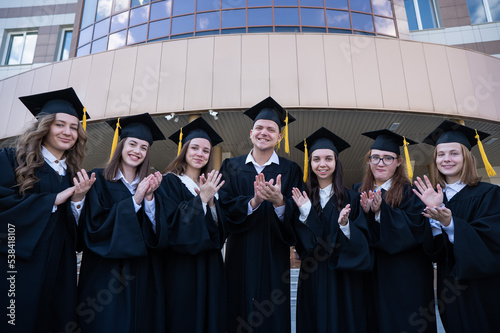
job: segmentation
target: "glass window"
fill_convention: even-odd
[[[404,0],[405,7],[406,11],[409,28],[410,31],[419,30],[416,15],[415,8],[413,0]]]
[[[146,24],[135,27],[128,29],[127,45],[130,45],[146,41],[147,37],[147,24]]]
[[[62,38],[61,42],[60,53],[58,59],[59,60],[65,60],[69,58],[69,54],[72,36],[72,30],[63,30],[62,33]]]
[[[148,18],[149,10],[149,6],[144,6],[131,10],[130,13],[130,21],[129,26],[132,26],[140,24],[147,22]]]
[[[101,20],[102,19],[110,16],[111,14],[111,10],[112,0],[99,0],[97,7],[97,9],[96,22]]]
[[[204,30],[208,30],[219,29],[220,23],[220,12],[218,11],[216,12],[212,12],[197,14],[196,17],[196,29],[197,31]]]
[[[150,20],[155,20],[170,17],[171,15],[171,8],[172,0],[167,0],[169,1],[164,1],[158,2],[151,4],[151,11]]]
[[[323,7],[324,5],[324,1],[322,0],[301,0],[300,3],[301,6],[318,7]]]
[[[80,30],[78,46],[81,46],[90,42],[92,38],[93,28],[93,26],[91,26],[81,31]]]
[[[78,56],[82,56],[90,54],[90,48],[91,44],[90,43],[78,49],[76,54],[77,58]]]
[[[91,48],[91,52],[92,54],[100,52],[106,51],[107,45],[107,37],[103,37],[105,38],[102,38],[93,42]]]
[[[329,8],[344,9],[348,9],[348,1],[346,0],[325,0],[326,7]]]
[[[114,7],[114,8],[113,12],[118,12],[129,8],[130,0],[115,0]]]
[[[189,32],[192,32],[194,29],[194,15],[186,15],[188,16],[177,17],[172,19],[172,24],[171,33],[172,35],[177,34],[181,34]]]
[[[257,8],[255,9],[248,9],[248,26],[252,26],[273,25],[273,19],[272,8]]]
[[[269,27],[249,27],[248,30],[249,33],[272,33],[273,31],[273,27],[271,26]]]
[[[219,30],[213,30],[209,31],[204,31],[196,32],[196,36],[200,36],[215,35],[219,35]]]
[[[37,37],[37,32],[26,32],[22,33],[10,34],[9,42],[6,59],[5,58],[4,64],[9,65],[25,64],[29,64],[33,63],[35,49]]]
[[[500,21],[500,1],[498,0],[488,0],[491,14],[492,21]]]
[[[376,29],[377,33],[393,36],[396,36],[396,32],[395,28],[394,21],[393,19],[384,18],[375,16],[375,21]]]
[[[329,29],[328,30],[329,33],[346,34],[351,34],[351,30],[344,30],[331,28]]]
[[[246,28],[234,28],[232,29],[225,29],[221,30],[221,34],[241,34],[246,33]]]
[[[434,13],[434,10],[432,4],[430,0],[418,0],[418,4],[422,26],[423,29],[430,29],[435,28],[437,27],[436,20]]]
[[[93,38],[94,40],[104,36],[108,34],[109,30],[109,28],[110,18],[108,18],[94,25],[94,33]]]
[[[250,7],[267,6],[271,6],[272,4],[272,0],[247,0],[247,6]]]
[[[109,39],[108,50],[111,50],[119,48],[125,46],[126,42],[126,30],[125,30],[112,34],[109,35]]]
[[[176,15],[174,16],[190,13],[194,13],[195,11],[195,0],[175,0],[173,3],[173,15]]]
[[[148,39],[154,39],[167,36],[170,34],[170,19],[164,19],[166,20],[154,21],[156,22],[151,22],[149,26],[149,34]]]
[[[131,7],[135,7],[140,6],[146,4],[150,2],[149,0],[132,0],[131,5]]]
[[[299,15],[298,8],[276,8],[274,9],[275,17],[275,25],[299,25]]]
[[[392,2],[387,0],[372,0],[373,10],[374,13],[379,15],[392,17],[393,16],[392,9]]]
[[[222,20],[221,24],[222,28],[241,27],[247,26],[246,25],[246,10],[244,9],[240,9],[238,10],[234,10],[222,11]]]
[[[233,0],[227,1],[223,0],[222,3],[222,7],[223,9],[230,8],[239,8],[246,7],[246,0]]]
[[[374,31],[373,19],[372,15],[361,14],[357,13],[351,13],[352,19],[352,23],[353,29],[367,31]]]
[[[114,32],[123,29],[127,28],[128,21],[129,15],[129,11],[127,11],[120,14],[116,15],[111,18],[111,23],[110,32]]]
[[[369,13],[371,12],[371,7],[370,0],[350,0],[350,9],[354,11],[366,12]]]
[[[197,11],[202,11],[219,10],[220,8],[220,0],[198,0],[197,3]]]
[[[301,8],[301,23],[302,25],[313,26],[325,26],[325,14],[324,9],[323,9]]]
[[[88,0],[84,2],[84,7],[82,17],[81,28],[86,27],[94,22],[96,11],[97,4],[97,0]]]
[[[274,0],[274,5],[277,6],[298,6],[298,0]]]
[[[349,16],[349,12],[332,10],[327,10],[327,17],[328,27],[340,28],[351,29],[351,25]]]
[[[294,27],[283,26],[279,27],[275,27],[275,32],[284,32],[299,33],[300,31],[300,27]]]

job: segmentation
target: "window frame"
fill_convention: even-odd
[[[72,26],[68,26],[66,27],[61,27],[59,36],[59,40],[57,50],[56,57],[55,61],[63,61],[68,59],[62,59],[65,44],[66,36],[67,32],[71,32],[72,34],[69,44],[70,43],[69,47],[71,48],[71,44],[73,37],[73,32],[74,34],[73,28]],[[69,55],[68,58],[69,60]]]
[[[34,64],[33,63],[36,47],[36,41],[35,44],[35,48],[32,61],[29,63],[9,64],[8,62],[11,54],[13,38],[16,36],[23,35],[23,49],[21,53],[21,60],[23,56],[26,43],[26,39],[27,35],[32,34],[36,34],[38,40],[38,29],[26,29],[28,30],[23,30],[11,31],[7,32],[6,37],[6,42],[1,64],[4,66],[28,65]]]

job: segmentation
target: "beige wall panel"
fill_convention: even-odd
[[[71,61],[63,61],[59,62],[53,63],[51,76],[49,84],[49,91],[64,89],[68,87],[68,83],[69,77],[71,70]]]
[[[352,66],[351,49],[349,36],[333,35],[324,35],[324,43],[328,100],[328,105],[332,107],[339,107],[337,108],[348,107],[350,108],[356,105],[356,99]]]
[[[207,38],[192,39],[188,39],[187,69],[186,78],[185,109],[203,109],[210,108],[212,104],[213,78],[213,61],[214,37],[205,37]]]
[[[465,50],[451,47],[447,47],[446,50],[448,61],[457,108],[458,116],[474,116],[478,114],[477,103],[471,79],[468,62]]]
[[[137,114],[146,112],[155,113],[157,104],[160,75],[160,67],[162,44],[160,43],[153,43],[138,47],[137,60],[135,70],[134,85],[132,95],[131,114]]]
[[[475,52],[467,51],[467,56],[471,74],[472,81],[476,98],[478,105],[479,112],[478,116],[482,118],[498,120],[498,111],[497,111],[493,95],[499,94],[500,81],[498,79],[495,84],[493,80],[493,73],[492,75],[493,68],[488,68],[485,61],[486,57],[482,54]]]
[[[488,71],[491,75],[491,79],[489,85],[492,92],[491,96],[495,104],[495,112],[490,115],[489,119],[500,120],[500,60],[496,58],[490,57],[485,57],[486,64]]]
[[[351,44],[351,51],[353,66],[354,85],[356,94],[356,103],[359,108],[383,108],[383,102],[380,81],[380,76],[378,68],[377,57],[374,38],[361,36],[350,36]]]
[[[0,137],[5,137],[10,135],[7,135],[9,124],[9,120],[13,115],[13,104],[23,104],[17,100],[16,93],[16,88],[19,76],[13,76],[2,81],[2,89],[0,92],[0,105],[2,106],[0,110],[2,115],[3,121],[0,121]],[[17,134],[22,130],[18,128],[15,130]],[[11,127],[9,130],[13,130]]]
[[[297,64],[296,35],[269,35],[270,45],[270,95],[280,104],[284,106],[296,106],[300,104],[299,97]]]
[[[215,37],[214,55],[213,100],[212,105],[214,108],[223,107],[232,107],[240,105],[241,95],[241,35],[234,36]]]
[[[457,114],[457,109],[449,66],[446,54],[445,46],[432,44],[423,44],[424,52],[432,95],[435,112],[440,113],[453,114]]]
[[[399,42],[395,42],[391,39],[376,39],[376,45],[377,55],[380,77],[383,105],[385,109],[403,110],[407,110],[409,106],[403,67],[402,58],[399,45]]]
[[[7,136],[12,136],[20,134],[24,130],[27,118],[29,122],[30,121],[35,119],[34,118],[30,111],[19,100],[17,96],[25,96],[31,94],[31,84],[34,78],[34,74],[31,70],[30,72],[26,72],[19,75],[17,82],[13,85],[15,89],[14,98],[12,102],[11,113],[8,119],[8,125],[6,133]]]
[[[299,93],[300,105],[305,106],[318,106],[323,107],[328,104],[325,59],[325,54],[323,46],[323,35],[297,35],[297,52],[299,87]]]
[[[106,106],[105,115],[106,118],[111,118],[129,114],[132,97],[132,91],[134,80],[137,55],[138,47],[121,48],[114,51],[114,57],[111,74],[110,83]]]
[[[72,63],[71,70],[68,82],[68,86],[70,86],[74,88],[80,99],[84,104],[92,118],[92,114],[85,102],[87,91],[88,82],[90,74],[90,70],[94,56],[85,56],[81,57],[75,58],[71,60]]]
[[[270,91],[269,68],[270,64],[269,53],[269,35],[250,35],[242,35],[242,57],[241,90],[241,105],[245,107],[249,107],[257,103],[270,95]]]
[[[94,59],[90,70],[90,74],[86,91],[87,91],[87,96],[92,96],[92,98],[85,98],[85,105],[88,110],[90,115],[96,118],[101,118],[105,116],[105,111],[107,107],[107,102],[111,75],[113,64],[114,52],[104,52],[93,55]]]
[[[410,108],[413,111],[419,111],[432,112],[434,109],[429,81],[422,43],[400,41],[404,69]]]
[[[185,81],[186,81],[187,51],[188,40],[176,40],[162,43],[162,48],[161,69],[157,108],[158,112],[170,112],[184,109]]]
[[[52,73],[53,65],[47,65],[34,70],[34,76],[32,82],[29,83],[31,87],[30,93],[33,94],[43,93],[49,91],[49,84]]]

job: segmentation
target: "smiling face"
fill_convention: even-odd
[[[149,148],[149,144],[147,141],[131,137],[126,137],[121,155],[122,159],[122,168],[133,168],[135,169],[142,164],[147,154]]]
[[[435,161],[437,168],[441,174],[443,174],[448,184],[452,184],[460,180],[460,176],[464,165],[464,157],[461,145],[458,143],[451,142],[453,143],[441,143],[436,146],[436,154]]]
[[[78,138],[78,132],[79,122],[76,117],[65,113],[57,113],[55,119],[52,123],[49,131],[43,139],[42,145],[53,154],[56,158],[61,159],[65,151],[72,148]]]
[[[279,130],[278,124],[271,120],[264,119],[260,119],[255,122],[253,127],[250,133],[250,137],[254,147],[254,149],[265,151],[270,149],[274,149],[274,147],[278,142],[281,138],[280,128]]]
[[[211,145],[208,139],[201,138],[193,138],[190,142],[185,156],[186,166],[186,173],[189,173],[188,169],[199,172],[208,162],[210,157]]]
[[[318,181],[322,183],[331,183],[333,179],[333,174],[335,170],[336,165],[335,154],[333,150],[329,149],[317,149],[312,152],[310,160],[312,172],[318,177]]]
[[[397,158],[397,154],[387,151],[372,149],[370,156],[377,156],[381,159],[378,164],[372,164],[370,161],[370,168],[375,180],[375,185],[379,186],[383,184],[394,176],[396,170],[401,164],[401,159]],[[395,158],[391,165],[384,165],[383,157],[390,156]]]

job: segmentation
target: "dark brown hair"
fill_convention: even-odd
[[[113,181],[117,174],[121,166],[122,160],[122,153],[127,137],[118,142],[117,146],[114,153],[112,157],[104,169],[103,174],[104,178],[109,181]],[[136,175],[138,175],[140,180],[144,179],[150,172],[150,147],[148,147],[144,161],[137,167],[136,171]]]
[[[163,172],[164,174],[170,172],[171,172],[177,175],[181,175],[185,173],[186,168],[187,164],[185,158],[188,149],[191,142],[191,140],[189,140],[184,143],[178,156],[167,166]],[[208,173],[212,171],[213,167],[213,150],[211,145],[209,158],[207,163],[201,170],[200,175],[203,174],[207,175]]]

